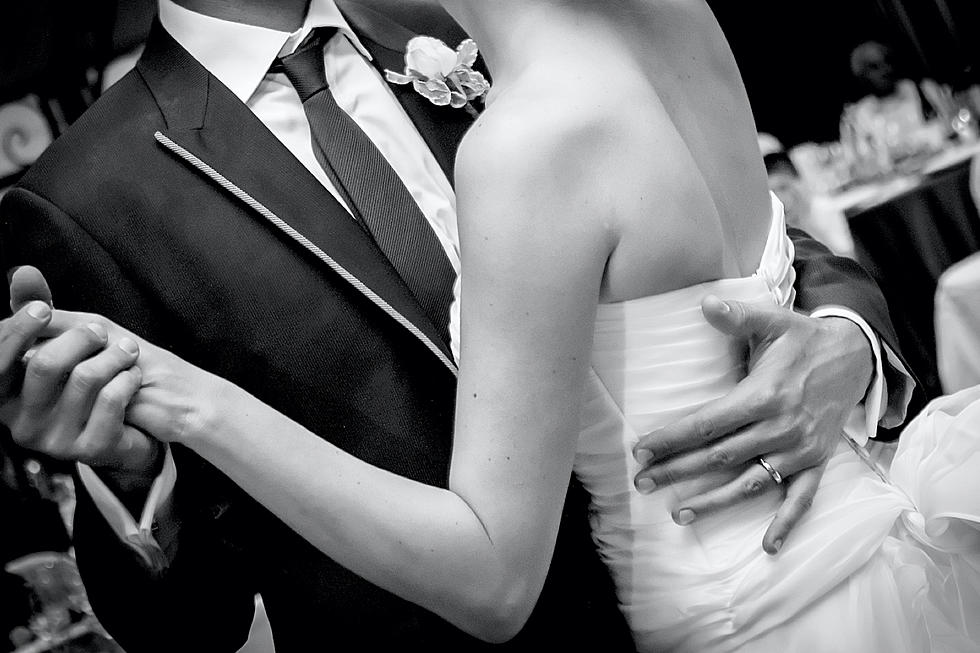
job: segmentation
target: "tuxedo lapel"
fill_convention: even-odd
[[[473,119],[466,110],[436,106],[416,92],[411,85],[390,84],[391,89],[437,160],[450,182],[454,183],[454,165],[456,152],[466,130],[472,125]],[[384,70],[403,72],[405,65],[404,57],[408,41],[417,34],[369,8],[361,4],[339,0],[337,4],[353,30],[373,57],[372,62],[384,79]]]
[[[375,303],[391,309],[390,315],[406,327],[410,325],[433,343],[442,354],[448,356],[448,349],[401,278],[367,233],[320,183],[236,96],[206,70],[156,22],[138,68],[163,112],[167,127],[162,136],[205,165],[191,164],[214,183],[223,178],[238,190],[233,194],[227,186],[229,202],[244,201],[251,206],[253,216],[271,223],[284,236],[325,262],[324,256],[335,264],[330,267]],[[254,203],[245,201],[242,196],[248,196]],[[214,174],[205,173],[208,166]]]

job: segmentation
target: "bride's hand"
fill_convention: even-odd
[[[761,456],[784,480],[785,499],[763,539],[763,549],[774,555],[810,506],[827,463],[840,441],[842,429],[852,409],[865,397],[874,369],[870,346],[859,326],[842,318],[810,318],[787,310],[752,308],[732,301],[727,304],[711,298],[703,304],[706,317],[717,329],[750,339],[752,353],[748,374],[730,393],[676,423],[641,438],[634,453],[644,468],[635,478],[638,489],[662,486],[717,470],[739,469],[743,472],[729,484],[688,500],[674,510],[674,521],[685,525],[704,515],[774,489],[776,479],[759,461]]]
[[[201,432],[215,403],[213,399],[220,386],[220,379],[194,366],[168,351],[153,344],[99,315],[63,311],[57,310],[45,334],[49,337],[88,325],[98,325],[107,335],[106,348],[111,350],[123,343],[132,350],[139,376],[139,383],[131,389],[124,415],[125,424],[164,442],[183,442],[193,434]],[[127,370],[119,369],[119,375],[126,374]],[[106,385],[119,382],[112,378]]]

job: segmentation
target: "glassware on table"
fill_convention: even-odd
[[[977,117],[980,112],[980,86],[975,85],[955,93],[948,84],[938,84],[931,80],[923,80],[920,87],[926,98],[935,110],[940,121],[946,126],[948,135],[955,138],[961,142],[970,143],[977,141],[980,136]]]
[[[885,118],[881,116],[876,116],[866,120],[859,119],[854,105],[845,108],[840,121],[840,141],[844,158],[849,168],[848,181],[858,181],[875,179],[890,174],[893,169],[892,151],[889,145],[890,128]]]
[[[789,150],[788,155],[796,168],[803,183],[811,193],[819,195],[829,194],[841,186],[845,181],[841,179],[838,161],[843,157],[841,144],[829,144],[803,143]]]
[[[977,141],[979,135],[976,114],[966,105],[960,107],[951,120],[951,127],[958,140],[965,143],[972,143]]]

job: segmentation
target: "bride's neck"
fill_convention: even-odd
[[[582,35],[595,15],[582,8],[578,2],[564,3],[553,0],[440,0],[443,6],[469,35],[475,40],[497,87],[504,86],[517,77],[531,63],[545,58],[549,60],[564,60],[582,48]]]

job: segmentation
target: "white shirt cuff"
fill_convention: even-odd
[[[874,371],[871,384],[862,403],[855,407],[844,426],[845,434],[858,444],[864,446],[868,439],[876,437],[878,424],[888,427],[897,426],[904,421],[906,411],[914,386],[914,381],[898,357],[886,343],[882,343],[878,336],[866,321],[852,310],[839,306],[823,306],[812,312],[811,317],[840,317],[851,320],[860,328],[869,341],[874,359]],[[894,378],[898,386],[889,393],[883,366],[884,359],[897,373]],[[881,356],[884,347],[885,357]]]
[[[888,406],[886,413],[881,418],[881,424],[886,427],[891,428],[901,425],[906,419],[908,406],[915,388],[915,382],[911,374],[898,356],[887,343],[881,342],[885,352],[885,357],[894,373],[892,379],[890,390],[887,394]]]
[[[80,479],[92,498],[97,508],[117,536],[126,544],[136,551],[150,570],[159,571],[167,567],[167,558],[153,534],[154,520],[163,510],[172,494],[176,480],[176,468],[170,446],[164,445],[165,453],[163,468],[152,484],[138,523],[115,494],[98,476],[92,468],[81,463],[77,464]]]

